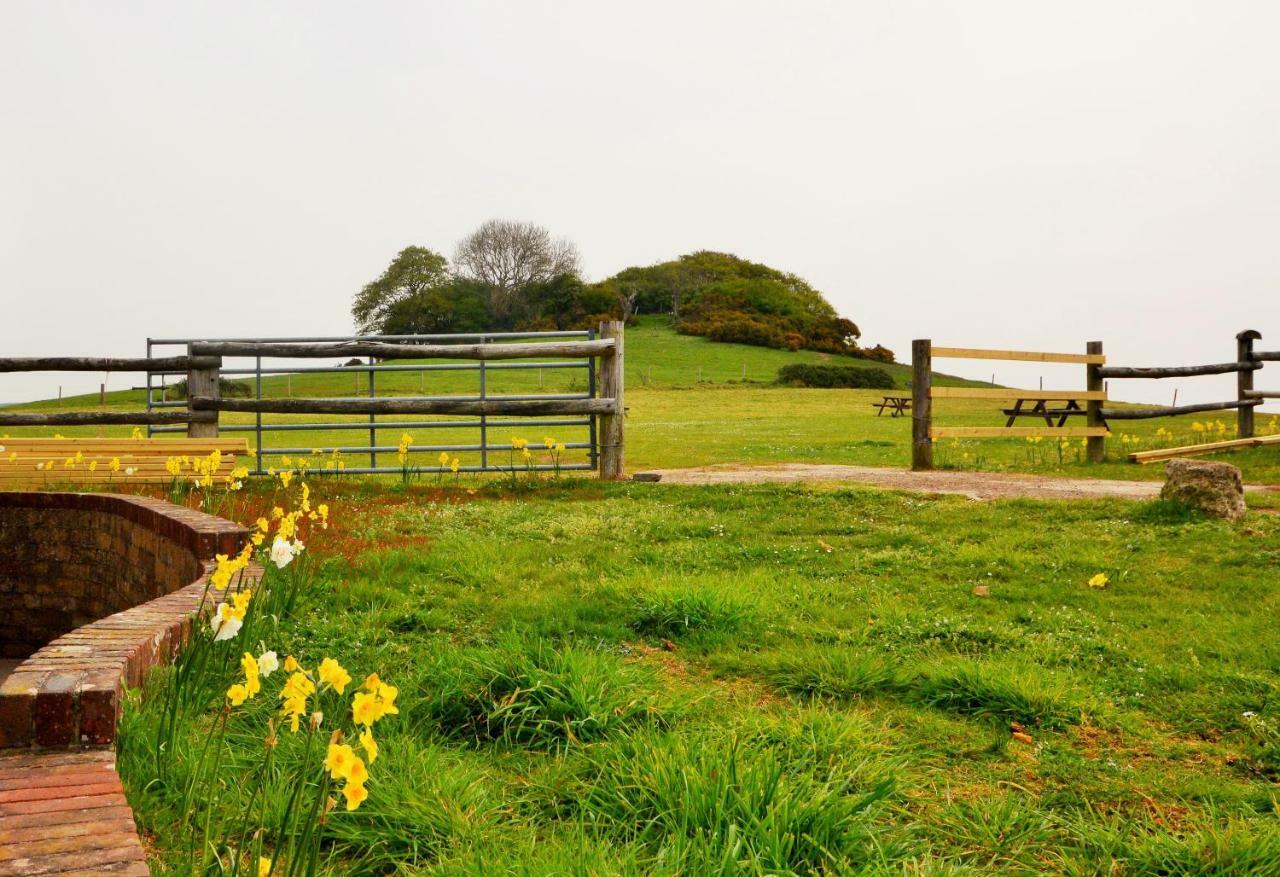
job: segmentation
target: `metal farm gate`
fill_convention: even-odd
[[[586,451],[586,462],[530,463],[528,469],[602,470],[599,418],[621,407],[621,325],[605,323],[600,330],[542,332],[257,338],[147,338],[147,359],[158,363],[147,375],[147,413],[174,408],[251,413],[253,422],[230,422],[222,416],[214,427],[215,433],[253,433],[256,441],[255,474],[265,474],[269,456],[324,454],[355,455],[368,465],[343,466],[348,474],[398,473],[403,469],[397,458],[399,434],[389,444],[378,431],[473,431],[475,440],[414,442],[411,454],[466,453],[477,462],[458,467],[461,472],[509,471],[511,443],[495,443],[493,431],[501,429],[568,429],[578,437],[564,443],[565,450]],[[580,374],[583,389],[572,392],[495,392],[493,385],[512,372],[537,373],[540,390],[544,372]],[[327,374],[352,378],[353,395],[292,398],[292,379]],[[159,365],[182,356],[221,357],[221,365],[196,388],[198,373]],[[456,373],[475,373],[473,392],[430,394],[430,385]],[[603,395],[597,357],[608,356],[619,368]],[[239,400],[222,395],[223,378],[249,385],[249,398]],[[147,436],[188,432],[188,425],[147,422]],[[304,442],[306,435],[336,431],[360,441]],[[169,398],[173,377],[188,382],[186,398]],[[379,395],[379,378],[387,385],[400,376],[400,395]],[[449,470],[433,457],[412,471],[433,473]],[[360,414],[360,421],[295,416],[338,413]],[[418,373],[418,394],[404,395],[404,376]],[[301,358],[343,358],[341,364],[299,365]],[[419,346],[424,363],[390,362],[386,359],[413,359]],[[274,392],[264,393],[264,378],[274,378]],[[621,470],[621,437],[619,432],[616,469]],[[287,397],[279,396],[281,378],[286,382]]]

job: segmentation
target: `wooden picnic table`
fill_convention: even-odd
[[[1002,410],[1007,417],[1006,427],[1012,427],[1019,417],[1043,418],[1047,426],[1054,426],[1054,419],[1057,419],[1056,427],[1065,427],[1068,418],[1075,416],[1085,416],[1086,412],[1076,399],[1053,400],[1032,396],[1016,398],[1014,408]],[[1050,401],[1062,403],[1062,408],[1049,408]],[[1029,403],[1034,403],[1029,409],[1023,407]]]
[[[877,403],[873,402],[871,405],[878,408],[877,417],[882,416],[886,409],[890,409],[891,417],[897,417],[905,415],[911,408],[911,397],[907,396],[886,395],[881,402]]]

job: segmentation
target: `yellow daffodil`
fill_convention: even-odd
[[[324,766],[332,778],[346,780],[357,757],[350,745],[331,742],[328,746]]]
[[[1088,580],[1088,586],[1092,588],[1105,588],[1109,583],[1109,578],[1106,573],[1099,572]]]
[[[347,783],[341,790],[346,802],[345,807],[346,811],[354,811],[367,799],[368,795],[367,791],[364,786],[351,783]]]
[[[248,690],[245,685],[237,683],[230,686],[226,693],[226,697],[232,706],[240,706],[249,696]]]
[[[260,672],[257,659],[250,652],[244,652],[241,661],[241,666],[245,676],[245,688],[250,698],[254,697],[261,691]]]
[[[378,745],[372,734],[371,729],[367,727],[359,734],[360,743],[368,758],[368,763],[372,764],[376,762],[378,755]]]
[[[334,659],[326,657],[321,662],[317,670],[317,675],[321,682],[330,686],[338,693],[342,694],[347,684],[351,683],[351,678],[348,672]]]

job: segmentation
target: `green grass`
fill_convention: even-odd
[[[267,644],[311,663],[333,654],[357,675],[375,669],[401,688],[401,714],[379,725],[381,749],[365,807],[326,822],[326,874],[1065,874],[1268,875],[1280,872],[1276,785],[1280,775],[1280,642],[1272,633],[1280,599],[1280,516],[1258,514],[1233,525],[1154,505],[1115,501],[974,503],[958,498],[776,487],[690,488],[564,481],[533,492],[392,490],[365,482],[316,485],[334,509],[335,527],[310,541],[319,576],[302,609]],[[155,711],[135,703],[126,711],[120,763],[139,820],[154,839],[156,873],[177,865],[191,829],[176,823],[144,746]],[[221,772],[223,801],[245,796],[239,765],[256,759],[262,702],[253,719],[232,717],[238,755]],[[1113,583],[1101,591],[1085,584],[1099,570]],[[198,722],[186,730],[194,746],[206,728]]]
[[[772,385],[778,367],[789,363],[835,361],[833,357],[805,351],[793,352],[711,342],[703,338],[678,335],[654,318],[628,328],[626,341],[627,465],[629,470],[719,464],[827,463],[903,467],[910,462],[910,419],[877,416],[872,404],[885,395],[879,391],[786,388]],[[1192,432],[1193,423],[1222,424],[1226,437],[1235,426],[1230,412],[1211,418],[1183,417],[1116,423],[1105,464],[1086,464],[1078,440],[1060,454],[1057,442],[998,439],[938,442],[935,457],[941,467],[971,470],[1021,471],[1082,477],[1160,479],[1164,467],[1128,465],[1124,457],[1129,450],[1203,442],[1207,433]],[[367,396],[367,375],[355,370],[349,375],[293,375],[264,379],[264,396]],[[384,373],[375,380],[378,395],[475,393],[474,372],[430,373]],[[489,389],[496,393],[583,391],[586,383],[581,370],[533,372],[490,372]],[[935,423],[956,426],[1001,426],[1000,401],[940,400],[935,405]],[[267,435],[267,447],[326,448],[368,444],[364,430],[317,430]],[[1216,456],[1241,467],[1249,481],[1280,484],[1280,446]],[[491,429],[490,444],[505,444],[518,435],[538,445],[547,433],[568,443],[587,440],[586,428]],[[418,446],[476,444],[476,430],[421,429],[412,431]],[[34,403],[14,410],[94,409],[98,399],[94,396]],[[138,410],[145,404],[142,391],[108,393],[109,409]],[[65,435],[128,434],[129,428],[62,428]],[[378,443],[393,448],[400,440],[400,429],[379,430]],[[1259,416],[1259,432],[1280,431],[1280,420],[1269,414]],[[425,450],[412,458],[422,466],[436,466],[436,451]],[[911,372],[903,365],[885,365],[903,387]],[[478,452],[456,452],[463,466],[479,464]],[[937,384],[991,386],[940,375]],[[253,416],[227,414],[224,424],[252,424]],[[569,450],[564,462],[585,463],[585,452]],[[10,429],[11,435],[52,434],[54,430]],[[366,417],[320,417],[329,422],[366,422]],[[317,419],[267,415],[266,423]],[[368,454],[351,453],[349,465],[367,465]],[[880,367],[860,360],[838,360],[851,366]],[[381,465],[395,465],[393,452],[380,456]],[[1171,439],[1156,438],[1160,428],[1174,433]],[[1118,440],[1123,433],[1138,441],[1131,446]]]

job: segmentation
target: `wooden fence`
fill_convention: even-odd
[[[528,417],[555,415],[583,415],[597,418],[599,476],[608,480],[624,477],[624,333],[621,321],[602,322],[599,339],[527,343],[409,344],[365,341],[337,344],[298,344],[249,341],[190,343],[188,355],[139,359],[50,357],[40,358],[0,358],[0,372],[65,371],[187,373],[187,407],[131,412],[71,412],[25,413],[0,411],[0,427],[187,424],[188,437],[218,437],[219,412],[251,412],[260,414],[461,415]],[[591,358],[600,360],[598,394],[592,398],[514,400],[498,398],[479,400],[356,397],[344,398],[233,399],[220,397],[220,381],[223,356],[310,358],[359,357],[492,361],[552,357]]]
[[[1254,389],[1254,374],[1268,361],[1280,361],[1280,351],[1258,351],[1253,348],[1262,335],[1253,329],[1238,333],[1235,361],[1207,365],[1160,367],[1108,367],[1101,340],[1087,343],[1084,354],[941,347],[935,347],[929,339],[914,340],[912,350],[913,374],[913,416],[912,469],[933,469],[933,440],[948,437],[1050,437],[1087,439],[1087,458],[1094,463],[1104,460],[1109,421],[1146,419],[1236,409],[1239,442],[1244,445],[1255,436],[1254,409],[1267,398],[1280,398],[1280,392]],[[1084,390],[1036,390],[1004,388],[933,387],[932,380],[934,358],[954,358],[1079,364],[1085,367]],[[1224,374],[1237,373],[1237,398],[1229,401],[1185,405],[1129,408],[1105,407],[1109,379],[1156,379]],[[1010,425],[1017,416],[1044,416],[1047,421],[1058,417],[1059,426],[1029,427],[934,427],[932,400],[939,398],[998,399],[1036,399],[1042,403],[1061,401],[1067,408],[1030,412],[1014,410]],[[1065,426],[1070,416],[1084,416],[1084,427]]]

